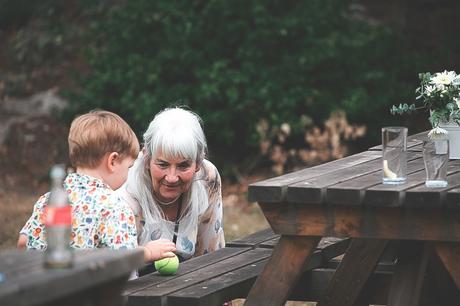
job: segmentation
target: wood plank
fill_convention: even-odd
[[[176,275],[168,276],[163,276],[158,273],[152,273],[127,282],[125,289],[122,294],[125,295],[131,295],[138,291],[143,290],[161,283],[167,280],[176,278],[193,272],[197,270],[235,256],[244,252],[248,252],[251,248],[243,248],[234,247],[230,248],[223,248],[207,254],[191,259],[179,265],[178,273]]]
[[[324,263],[344,253],[349,244],[351,240],[347,238],[327,237],[322,237],[316,249],[321,251]],[[279,234],[278,237],[267,241],[260,244],[259,247],[274,248],[279,241]]]
[[[460,207],[460,188],[453,188],[447,192],[446,199],[446,203],[447,207],[456,209]]]
[[[398,256],[398,261],[396,265],[396,270],[391,284],[388,302],[388,306],[418,306],[420,301],[421,292],[426,272],[429,255],[427,244],[423,242],[409,241],[402,245],[401,251]]]
[[[435,249],[437,253],[444,266],[451,276],[457,287],[457,289],[460,289],[460,264],[459,266],[460,258],[460,246],[458,243],[446,242],[435,242]]]
[[[363,206],[384,207],[397,207],[402,206],[405,200],[405,191],[411,188],[424,184],[426,176],[424,168],[419,171],[408,175],[406,183],[399,185],[393,185],[381,184],[365,189],[363,197]]]
[[[331,281],[336,270],[334,269],[319,268],[305,273],[304,274],[288,300],[301,301],[310,301],[312,302],[319,301],[326,293],[327,288]],[[354,305],[386,305],[388,290],[393,273],[386,271],[380,271],[378,265],[376,270],[369,278],[362,290],[366,294],[359,297],[359,301]]]
[[[203,282],[173,293],[167,297],[168,306],[180,306],[184,305],[193,306],[201,306],[221,305],[228,301],[239,298],[246,297],[256,279],[268,261],[268,258],[258,262],[256,262],[241,268],[234,272],[232,271]]]
[[[253,263],[217,276],[203,282],[191,282],[189,273],[188,278],[189,287],[184,288],[170,294],[162,300],[167,300],[168,305],[219,305],[228,300],[241,297],[246,297],[250,288],[259,274],[263,266],[268,259],[265,259],[257,263]],[[304,271],[313,269],[319,267],[331,259],[344,253],[349,243],[350,239],[342,239],[331,237],[323,238],[315,251],[306,263],[302,270]],[[267,236],[271,231],[263,230],[248,236],[251,241],[254,237],[257,242],[257,237]],[[244,256],[248,258],[252,258],[253,254],[245,252],[234,255],[240,257]],[[198,266],[194,263],[188,261],[181,264],[186,268],[187,265]],[[227,267],[233,267],[234,263],[222,264]],[[216,257],[226,261],[220,255]],[[131,300],[131,304],[135,303]],[[164,280],[168,280],[163,277]]]
[[[226,243],[226,247],[256,247],[261,244],[267,241],[270,241],[274,239],[279,238],[279,235],[274,234],[273,230],[270,228],[266,228],[266,229],[259,231],[256,232],[249,235]]]
[[[171,294],[168,298],[168,306],[220,306],[226,301],[239,298],[246,298],[251,287],[268,259],[262,261],[251,269],[248,265],[237,272],[223,275],[202,283]],[[324,294],[329,283],[333,276],[335,269],[330,269],[318,268],[305,271],[290,296],[288,300],[307,301],[318,301]],[[382,271],[378,267],[370,278],[363,290],[365,290],[369,293],[366,297],[366,301],[373,304],[385,304],[389,285],[391,281],[392,272]]]
[[[271,239],[264,242],[259,245],[258,247],[267,248],[273,249],[278,243],[280,238],[280,235],[277,235],[276,238]]]
[[[311,178],[305,177],[297,183],[291,184],[287,187],[286,202],[297,203],[307,202],[311,204],[320,204],[323,200],[325,193],[327,187],[339,183],[363,176],[363,175],[370,174],[381,168],[381,158],[374,158],[374,159],[352,166],[342,167],[338,168],[334,171],[329,172],[322,175]]]
[[[351,240],[350,238],[325,237],[324,237],[320,241],[317,247],[318,250],[321,250],[323,261],[324,265],[332,259],[345,253],[348,248],[350,244]]]
[[[362,238],[423,240],[460,241],[460,212],[453,210],[421,209],[379,208],[373,208],[345,206],[337,206],[333,207],[325,206],[294,204],[281,205],[274,203],[261,203],[261,208],[270,225],[276,233],[286,235],[323,236]]]
[[[426,174],[423,163],[423,159],[420,159],[420,163],[423,167],[421,171],[409,174],[406,183],[401,185],[386,185],[382,184],[371,187],[365,190],[363,204],[370,206],[384,206],[395,207],[405,205],[403,206],[425,207],[432,206],[434,207],[442,205],[445,197],[445,193],[448,189],[456,186],[460,183],[457,175],[454,175],[460,171],[460,160],[451,160],[448,164],[448,179],[451,185],[444,189],[428,188],[425,187]]]
[[[460,290],[458,289],[449,273],[445,268],[444,265],[436,252],[433,252],[432,256],[430,256],[428,267],[427,286],[433,289],[431,298],[435,302],[427,305],[452,306],[458,306],[458,302],[460,301]]]
[[[308,179],[341,169],[356,165],[374,159],[381,157],[381,153],[377,152],[366,151],[361,153],[346,157],[342,159],[333,161],[313,167],[294,172],[277,177],[250,184],[248,190],[248,199],[252,202],[256,201],[261,202],[279,202],[284,200],[285,193],[288,185],[298,182],[302,180]]]
[[[448,180],[448,186],[444,188],[431,188],[421,185],[406,191],[406,198],[404,206],[411,207],[427,207],[440,206],[447,205],[445,200],[447,191],[453,187],[460,185],[460,167],[456,165],[455,169],[456,173],[453,173],[453,171],[448,171],[447,182]]]
[[[318,302],[317,306],[353,306],[362,289],[376,266],[381,255],[387,244],[387,240],[353,239],[333,277],[329,285],[323,298]]]
[[[287,236],[282,236],[271,257],[265,268],[257,279],[248,296],[244,305],[248,306],[255,305],[271,306],[272,305],[283,305],[286,301],[295,285],[302,273],[302,267],[308,260],[319,242],[319,238]]]
[[[203,282],[218,276],[241,268],[248,265],[254,264],[262,260],[267,258],[271,255],[272,251],[268,249],[256,248],[229,258],[223,261],[217,262],[211,265],[201,267],[193,273],[180,274],[175,277],[170,279],[163,277],[163,281],[154,285],[135,292],[128,295],[128,299],[129,305],[162,305],[167,302],[167,296],[176,291],[182,290],[195,284]],[[181,265],[186,266],[190,266],[194,265],[194,262],[188,260]]]
[[[143,255],[140,250],[130,251],[99,250],[90,252],[75,252],[75,266],[69,269],[53,270],[44,270],[42,261],[38,261],[36,265],[28,273],[16,274],[6,279],[0,286],[0,305],[30,305],[51,304],[57,301],[64,299],[69,296],[74,296],[76,292],[82,293],[91,290],[91,288],[103,286],[109,282],[120,282],[128,278],[129,274],[138,267],[143,260]],[[29,256],[38,256],[43,260],[43,252],[37,252],[31,253],[25,252]],[[22,256],[18,250],[18,259]],[[21,265],[19,260],[16,265]]]
[[[256,279],[260,274],[265,265],[268,261],[268,258],[256,263],[249,264],[238,269],[226,273],[183,289],[168,295],[167,299],[168,305],[221,305],[227,301],[238,298],[246,297]],[[301,271],[305,271],[320,267],[323,263],[323,256],[321,251],[316,250],[305,264]]]
[[[369,174],[358,177],[327,187],[325,196],[327,204],[338,205],[362,205],[366,188],[367,189],[382,184],[382,172],[380,164],[375,171]],[[407,175],[420,171],[424,171],[424,166],[421,154],[419,153],[413,153],[408,155]]]

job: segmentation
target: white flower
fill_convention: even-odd
[[[453,85],[459,86],[460,84],[460,75],[457,75],[456,77],[452,82]]]
[[[431,83],[436,85],[440,85],[440,84],[444,85],[448,85],[452,83],[457,77],[456,73],[453,71],[449,71],[449,73],[446,69],[445,71],[440,73],[436,73],[431,79]]]
[[[435,85],[436,89],[437,90],[441,92],[446,92],[446,86],[442,84],[437,84]]]
[[[430,96],[433,91],[435,91],[436,87],[433,85],[429,85],[425,86],[425,93],[428,95],[426,96]]]
[[[448,135],[448,131],[439,127],[434,127],[428,134],[428,138],[433,139],[443,139]]]
[[[456,103],[458,108],[460,109],[460,98],[454,98],[454,100]]]

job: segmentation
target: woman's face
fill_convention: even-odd
[[[167,202],[171,201],[179,197],[179,196],[190,188],[194,175],[199,169],[195,161],[183,158],[167,158],[160,154],[159,156],[151,159],[149,165],[154,194],[160,201]]]

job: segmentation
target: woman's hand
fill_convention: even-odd
[[[168,257],[174,257],[176,250],[175,244],[169,240],[165,239],[157,239],[159,240],[150,241],[141,247],[144,249],[144,261],[148,262],[152,262],[158,260]]]

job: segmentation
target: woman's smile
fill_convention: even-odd
[[[153,186],[153,190],[158,199],[162,201],[170,201],[178,197],[183,193],[190,188],[194,176],[198,169],[196,162],[187,158],[168,158],[161,155],[151,159],[149,164],[151,177]]]

